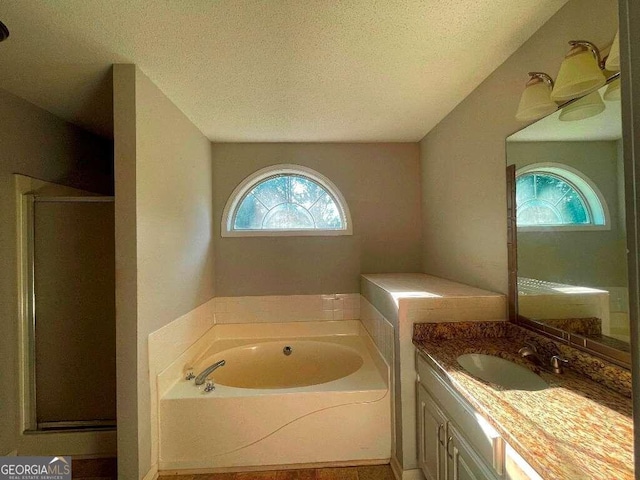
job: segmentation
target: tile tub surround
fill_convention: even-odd
[[[394,356],[394,327],[380,312],[363,297],[360,297],[360,320],[385,360],[389,366],[393,366]]]
[[[507,442],[545,479],[634,479],[631,403],[630,397],[605,387],[602,380],[608,381],[614,367],[624,378],[628,372],[610,364],[611,370],[599,378],[594,371],[594,366],[601,362],[591,363],[582,358],[574,357],[574,365],[584,363],[579,368],[585,368],[596,381],[568,368],[563,375],[556,375],[538,370],[518,355],[518,350],[526,341],[532,341],[545,350],[552,347],[543,342],[547,339],[512,324],[497,322],[431,325],[416,323],[414,343],[427,360],[472,406],[496,428]],[[533,370],[550,384],[550,388],[537,392],[510,390],[479,380],[465,372],[457,363],[457,356],[467,353],[482,353],[500,356]],[[624,390],[625,378],[615,384]],[[572,353],[565,351],[559,346],[563,355]]]
[[[151,429],[151,457],[157,465],[158,453],[158,375],[170,365],[206,333],[210,341],[215,341],[217,335],[213,328],[214,324],[261,324],[273,322],[309,322],[321,320],[330,321],[360,319],[360,293],[357,294],[336,294],[279,296],[216,297],[149,335],[148,340],[150,387],[151,392],[150,403]]]
[[[402,470],[402,478],[415,478],[420,475],[417,462],[415,407],[415,369],[414,348],[412,343],[413,331],[413,324],[417,322],[447,322],[501,320],[506,320],[506,296],[425,274],[367,274],[361,276],[361,294],[387,322],[394,326],[394,360],[392,374],[392,383],[394,390],[394,458],[392,464],[398,470]]]
[[[330,320],[351,320],[360,318],[360,293],[347,293],[342,294],[267,296],[222,297],[216,297],[214,301],[215,323],[220,324],[255,323],[273,323]]]

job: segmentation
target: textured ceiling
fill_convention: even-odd
[[[418,141],[568,0],[342,0],[266,0],[262,1],[222,0],[1,0],[0,19],[10,28],[11,38],[0,45],[0,86],[63,118],[104,135],[111,135],[111,117],[109,69],[112,63],[136,63],[212,141],[328,141]]]

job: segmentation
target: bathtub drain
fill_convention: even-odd
[[[283,349],[283,351],[284,355],[288,356],[292,354],[293,350],[291,346],[285,346]]]

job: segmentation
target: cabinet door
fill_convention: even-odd
[[[446,445],[447,461],[447,480],[476,480],[495,479],[496,477],[480,458],[473,450],[460,432],[450,423],[447,424],[447,441]]]
[[[446,424],[446,418],[439,408],[424,388],[419,382],[416,387],[417,394],[418,452],[418,459],[419,465],[427,480],[445,480],[446,476],[445,468],[446,462],[445,450]]]

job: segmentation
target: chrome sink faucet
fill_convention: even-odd
[[[518,352],[520,356],[546,369],[550,368],[555,374],[563,374],[563,367],[569,364],[569,361],[558,355],[551,356],[548,362],[544,361],[542,357],[538,352],[536,346],[530,343],[526,343],[524,347],[520,348]]]
[[[210,374],[218,368],[224,366],[226,362],[224,359],[211,365],[204,370],[196,377],[195,382],[196,385],[200,385],[204,384],[209,374]]]
[[[518,354],[522,357],[533,362],[534,363],[540,366],[544,366],[544,362],[543,362],[541,357],[537,350],[536,346],[530,343],[526,343],[525,346],[519,349]]]

